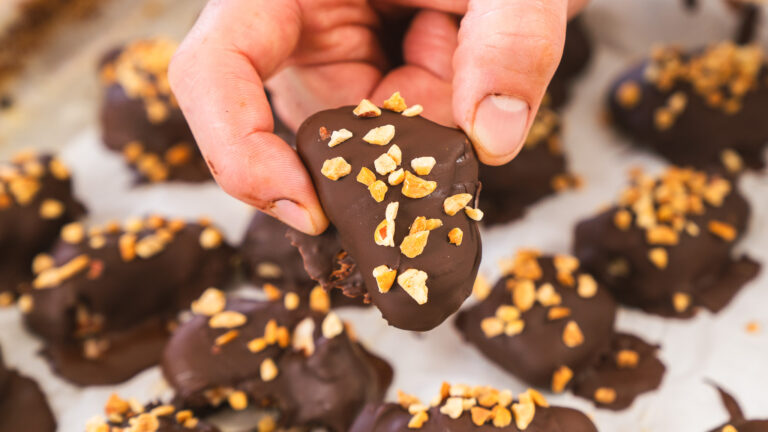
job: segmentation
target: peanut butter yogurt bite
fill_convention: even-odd
[[[328,309],[329,299],[304,302],[297,296],[268,301],[228,298],[220,291],[211,288],[192,304],[193,318],[179,327],[166,347],[162,367],[165,378],[176,392],[178,404],[196,410],[210,410],[228,407],[237,411],[252,407],[277,410],[276,424],[282,427],[322,427],[332,432],[346,432],[365,404],[381,401],[392,378],[392,370],[386,362],[368,352],[356,339],[353,329]]]
[[[29,293],[20,298],[18,304],[23,314],[26,326],[45,341],[44,353],[56,374],[77,385],[100,385],[118,383],[159,362],[163,347],[176,321],[178,312],[187,308],[190,302],[210,286],[225,286],[234,272],[233,259],[234,250],[226,243],[221,232],[207,220],[203,219],[193,223],[175,219],[171,220],[156,215],[145,218],[128,219],[124,224],[113,222],[88,228],[77,221],[65,226],[56,245],[50,252],[38,255],[32,263],[36,277]]]
[[[423,331],[432,329],[457,310],[471,292],[481,256],[480,239],[477,223],[484,215],[476,205],[479,191],[478,163],[468,138],[460,130],[444,127],[420,117],[421,105],[408,106],[398,92],[383,103],[383,109],[364,99],[360,104],[317,113],[304,122],[297,134],[298,152],[311,175],[326,214],[337,230],[343,251],[351,257],[363,279],[366,297],[378,308],[390,325],[406,330]]]
[[[500,390],[487,386],[472,387],[465,385],[453,385],[444,382],[439,393],[430,403],[422,403],[418,398],[398,391],[398,402],[367,406],[349,432],[391,432],[411,430],[421,430],[427,432],[463,432],[474,431],[489,432],[493,431],[506,432],[520,431],[537,432],[597,432],[596,428],[586,415],[573,409],[553,406],[536,390],[530,389],[517,395],[508,390]]]
[[[167,75],[171,58],[178,46],[174,41],[160,38],[133,41],[108,53],[103,60],[99,70],[103,91],[100,119],[104,144],[111,150],[121,153],[125,161],[135,173],[138,183],[174,181],[197,182],[209,180],[211,176],[207,166],[197,147],[193,136],[171,90]]]
[[[610,89],[608,103],[614,125],[640,145],[650,148],[676,164],[693,166],[697,168],[723,167],[734,174],[746,167],[759,168],[764,166],[763,151],[768,140],[768,123],[764,121],[764,114],[768,108],[768,70],[764,52],[761,47],[754,45],[739,46],[731,42],[721,42],[690,53],[671,45],[660,45],[653,50],[649,59],[629,70],[614,83]]]
[[[617,204],[594,217],[579,223],[575,230],[574,250],[585,269],[610,290],[619,301],[658,315],[683,318],[691,317],[702,307],[716,313],[724,308],[744,285],[757,275],[760,265],[746,256],[734,257],[734,247],[746,230],[750,212],[748,203],[731,181],[724,177],[690,169],[672,167],[656,178],[637,170],[630,173],[630,185],[622,192]]]
[[[51,155],[37,153],[33,151],[24,151],[16,154],[9,163],[0,163],[0,306],[9,306],[20,293],[28,290],[34,276],[32,272],[32,263],[34,256],[49,249],[56,241],[60,229],[66,224],[82,216],[85,212],[83,205],[74,197],[70,171],[62,161]]]
[[[156,402],[142,404],[134,399],[123,399],[118,395],[113,393],[107,401],[104,407],[104,416],[95,416],[86,422],[85,432],[219,432],[219,429],[198,419],[191,410],[179,409],[173,405]]]
[[[560,394],[569,388],[577,395],[593,401],[598,407],[618,410],[629,407],[638,395],[656,389],[660,384],[665,370],[656,353],[658,348],[633,335],[617,332],[614,328],[616,304],[606,289],[580,267],[579,260],[569,255],[546,256],[535,250],[520,250],[514,259],[504,262],[503,277],[484,300],[460,313],[456,323],[463,336],[491,360],[528,384]]]

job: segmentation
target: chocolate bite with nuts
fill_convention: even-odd
[[[567,172],[566,160],[561,147],[560,127],[561,123],[559,115],[547,108],[541,108],[538,113],[522,150],[511,162],[501,166],[481,165],[479,175],[482,185],[483,208],[485,213],[484,222],[488,224],[504,223],[521,217],[527,207],[549,195],[578,185],[578,178]]]
[[[2,354],[0,351],[0,431],[7,432],[23,431],[28,432],[54,432],[56,428],[56,422],[44,395],[35,381],[22,375],[15,371],[7,368],[3,361]]]
[[[476,203],[479,190],[478,163],[468,138],[459,130],[444,127],[420,117],[421,105],[407,106],[400,94],[395,92],[380,108],[365,99],[358,105],[320,112],[306,120],[297,133],[298,151],[312,177],[325,213],[338,231],[341,246],[354,262],[362,278],[367,296],[392,326],[407,330],[424,331],[434,328],[455,311],[470,294],[480,260],[480,238],[477,223],[483,216]]]
[[[32,261],[35,255],[48,249],[56,240],[61,227],[83,215],[86,211],[73,195],[70,173],[66,165],[54,156],[28,151],[15,155],[10,163],[0,163],[0,306],[6,306],[12,303],[17,294],[28,289],[33,278],[32,269]]]
[[[570,387],[578,395],[594,401],[598,406],[611,409],[625,409],[639,394],[658,388],[665,369],[656,356],[657,348],[631,335],[617,333],[614,329],[616,305],[609,293],[590,275],[581,269],[578,259],[568,255],[543,256],[535,250],[520,250],[514,259],[505,263],[504,276],[482,302],[460,313],[456,323],[463,336],[491,360],[529,384],[559,393]]]
[[[578,224],[575,230],[574,250],[582,265],[610,290],[619,301],[655,314],[684,318],[693,316],[700,306],[715,313],[724,308],[742,287],[757,275],[760,265],[745,256],[733,258],[734,246],[745,231],[750,213],[749,205],[732,182],[723,177],[689,169],[672,167],[656,178],[635,169],[630,175],[632,184],[623,191],[617,204],[594,217]]]
[[[196,145],[194,138],[171,90],[167,75],[170,60],[177,47],[174,41],[158,38],[157,39],[137,40],[107,54],[100,67],[100,74],[103,90],[101,117],[103,140],[107,148],[122,154],[125,161],[136,174],[137,181],[142,183],[172,181],[198,182],[210,179],[210,172]]]
[[[637,143],[654,150],[675,164],[690,165],[698,168],[723,167],[734,174],[744,167],[757,168],[764,166],[762,154],[768,139],[768,124],[764,120],[764,114],[768,106],[768,71],[763,50],[757,46],[739,46],[729,42],[722,42],[694,52],[686,52],[674,46],[660,46],[654,49],[649,59],[625,73],[610,89],[608,103],[613,123]]]
[[[90,419],[86,424],[85,432],[219,432],[219,429],[198,419],[191,410],[181,410],[173,405],[154,402],[147,404],[142,404],[134,399],[124,400],[116,394],[111,394],[104,407],[104,416],[97,416]]]
[[[539,432],[567,431],[572,432],[597,432],[596,428],[586,415],[573,409],[553,406],[538,392],[532,389],[517,395],[508,390],[498,390],[489,386],[475,387],[443,383],[439,393],[431,402],[423,403],[416,397],[398,391],[398,402],[367,406],[349,432],[392,432],[416,429],[431,432],[499,431],[504,432],[522,431]]]
[[[768,419],[760,420],[747,420],[741,409],[734,397],[721,388],[717,388],[723,404],[729,416],[728,423],[711,430],[711,432],[764,432],[768,431]]]
[[[195,316],[178,328],[166,347],[162,367],[166,379],[175,390],[180,405],[196,410],[203,410],[226,406],[239,411],[251,406],[276,409],[279,413],[278,425],[286,427],[303,426],[323,427],[333,432],[346,432],[365,403],[380,402],[391,380],[392,370],[384,361],[368,353],[355,339],[354,333],[335,313],[315,310],[305,302],[289,302],[287,297],[280,301],[261,301],[227,298],[220,291],[210,289],[191,305]]]
[[[123,382],[144,369],[158,363],[164,346],[179,311],[184,309],[208,287],[225,285],[233,273],[233,249],[225,243],[221,232],[205,220],[195,223],[152,216],[144,219],[131,219],[122,224],[114,223],[88,228],[79,223],[67,224],[62,230],[60,240],[50,253],[38,255],[33,262],[36,275],[31,291],[20,298],[19,305],[23,312],[26,325],[46,342],[44,353],[56,373],[77,385],[99,385]]]

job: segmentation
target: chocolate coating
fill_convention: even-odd
[[[56,428],[56,421],[44,395],[35,381],[7,368],[2,359],[2,353],[0,353],[0,432],[54,432]]]
[[[454,194],[467,193],[476,198],[480,186],[477,179],[478,163],[467,137],[458,130],[440,126],[421,117],[408,117],[384,109],[379,117],[367,118],[355,117],[352,106],[318,113],[307,119],[298,131],[297,140],[299,154],[310,172],[326,215],[339,231],[340,243],[359,268],[368,295],[390,324],[401,329],[423,331],[434,328],[455,311],[470,294],[481,257],[479,230],[476,223],[461,212],[449,217],[443,211],[443,201]],[[433,156],[437,162],[430,174],[421,177],[437,183],[435,191],[420,199],[408,198],[401,193],[401,186],[389,186],[385,199],[377,204],[366,186],[355,179],[362,167],[373,168],[375,159],[387,151],[393,142],[402,150],[402,168],[410,171],[412,158]],[[396,283],[388,293],[379,292],[372,270],[383,264],[401,274],[409,268],[427,272],[428,301],[421,305]],[[425,251],[414,258],[407,258],[400,253],[399,246],[416,217],[437,218],[442,220],[443,226],[431,232]],[[391,202],[399,202],[394,239],[395,247],[378,246],[374,241],[374,232],[385,216],[385,208]],[[325,161],[342,156],[352,167],[352,173],[333,182],[320,171]],[[371,129],[385,125],[394,125],[395,137],[389,145],[383,146],[369,144],[361,140]],[[321,126],[332,132],[344,128],[352,132],[352,138],[333,148],[317,133]],[[463,243],[458,247],[448,242],[447,232],[456,226],[463,231]]]
[[[579,292],[582,276],[589,277],[582,271],[575,271],[565,278],[559,275],[560,271],[555,263],[560,259],[547,256],[535,258],[520,258],[529,252],[524,251],[516,257],[517,268],[538,267],[541,276],[535,280],[538,300],[527,311],[517,299],[516,286],[529,279],[514,270],[498,282],[486,299],[460,313],[456,321],[457,327],[467,341],[474,345],[489,359],[531,385],[559,392],[572,385],[576,394],[592,400],[598,386],[614,389],[617,396],[613,403],[598,403],[602,408],[621,409],[628,407],[637,395],[658,388],[665,369],[656,356],[656,348],[633,336],[615,333],[614,326],[617,305],[608,292],[600,284],[589,298]],[[508,334],[500,330],[498,334],[488,332],[489,325],[503,316],[503,308],[515,308],[524,326],[521,332]],[[616,353],[622,349],[630,349],[640,357],[635,368],[619,368],[616,364]],[[573,347],[565,343],[566,326],[575,321],[583,340]],[[563,367],[569,369],[573,378],[556,385],[554,374]],[[543,296],[542,287],[549,283],[554,289],[556,301]],[[559,308],[568,308],[567,316],[555,318],[549,316]]]
[[[560,183],[568,182],[565,157],[560,146],[560,119],[556,113],[546,108],[541,108],[538,114],[522,150],[511,162],[501,166],[481,165],[479,175],[482,185],[482,198],[485,215],[484,222],[488,225],[507,222],[522,217],[528,206],[551,194],[555,193]]]
[[[759,168],[764,166],[762,153],[768,138],[768,125],[764,120],[764,114],[768,106],[768,73],[761,53],[752,54],[753,61],[739,60],[747,55],[741,53],[760,49],[753,47],[737,47],[726,42],[704,50],[683,53],[670,46],[656,53],[656,59],[647,60],[631,68],[612,85],[609,91],[608,104],[614,126],[629,136],[635,144],[651,149],[676,164],[705,168],[722,166],[723,151],[732,150],[741,156],[746,167]],[[680,69],[682,64],[688,67],[693,60],[712,53],[710,62],[723,68],[740,69],[735,65],[743,61],[746,69],[752,67],[751,62],[757,62],[754,77],[745,72],[741,78],[736,75],[721,82],[714,80],[712,84],[702,78],[675,78],[667,71]],[[695,71],[696,77],[716,76],[724,73],[713,66],[712,71]],[[675,104],[673,94],[682,102],[682,111],[669,117],[670,107]],[[731,89],[743,85],[749,86],[742,97]],[[740,52],[729,58],[734,52]]]
[[[576,16],[568,22],[564,50],[560,64],[553,77],[548,89],[549,104],[554,109],[560,108],[568,101],[570,94],[570,88],[573,80],[581,74],[589,63],[592,56],[592,41],[581,16]]]
[[[63,163],[51,155],[25,153],[17,155],[11,163],[0,164],[0,296],[6,297],[0,303],[6,304],[17,294],[28,289],[33,276],[32,271],[32,260],[35,255],[48,249],[56,240],[62,226],[82,216],[85,212],[83,205],[74,197],[69,172]]]
[[[104,89],[100,116],[104,144],[111,150],[122,153],[136,175],[138,182],[182,181],[197,182],[208,180],[211,176],[207,166],[196,145],[194,138],[178,105],[170,90],[167,77],[167,69],[177,44],[161,38],[135,41],[112,51],[105,56],[100,67],[100,72]]]
[[[669,245],[649,244],[647,229],[639,226],[636,214],[629,212],[629,224],[624,230],[615,223],[617,212],[627,212],[631,207],[626,203],[611,208],[590,219],[580,222],[575,229],[574,251],[584,267],[608,288],[620,302],[660,315],[685,318],[693,316],[699,306],[716,313],[724,308],[742,287],[757,275],[760,266],[747,256],[732,258],[734,244],[744,233],[749,217],[749,205],[739,191],[729,189],[719,206],[693,196],[689,199],[702,203],[701,212],[687,212],[678,216],[686,226],[678,232],[676,243]],[[708,226],[714,221],[722,222],[735,230],[735,238],[727,240],[711,231]],[[651,249],[664,249],[668,264],[662,269],[650,259]],[[727,184],[727,180],[714,176],[702,179],[703,173],[692,174],[709,184]],[[655,190],[664,184],[664,180],[647,179],[634,181],[633,185],[649,181],[653,182]],[[675,177],[686,170],[670,169],[665,176]],[[666,206],[654,200],[651,207],[656,211]],[[690,232],[687,226],[689,222],[697,228]],[[680,299],[675,306],[675,297]],[[688,186],[682,186],[689,192]]]
[[[326,318],[323,314],[309,310],[304,304],[290,311],[282,302],[266,302],[241,299],[228,299],[226,310],[242,313],[248,320],[236,328],[236,339],[222,345],[216,345],[216,338],[230,330],[221,328],[210,328],[209,317],[198,315],[179,327],[167,345],[163,359],[163,372],[167,380],[175,390],[180,403],[194,409],[218,406],[221,402],[215,395],[243,391],[253,404],[276,408],[281,414],[279,423],[284,426],[312,426],[325,427],[334,432],[346,431],[366,403],[380,401],[391,380],[392,369],[383,361],[367,353],[350,335],[346,330],[329,339],[321,329]],[[285,348],[276,343],[268,345],[255,353],[248,349],[249,341],[264,337],[270,320],[294,335]],[[294,331],[301,322],[313,322],[312,343],[314,348],[311,354],[294,349],[299,338]],[[261,364],[271,358],[278,374],[272,378],[264,378]]]
[[[729,415],[729,421],[721,426],[713,429],[709,432],[719,432],[723,431],[725,427],[729,425],[733,427],[739,432],[764,432],[768,431],[768,419],[764,420],[747,420],[735,398],[720,387],[717,388],[723,404]]]
[[[127,223],[125,229],[116,224],[101,228],[80,237],[71,234],[78,226],[64,228],[61,239],[51,252],[52,266],[39,274],[30,293],[30,308],[24,311],[26,325],[46,341],[45,354],[56,373],[77,385],[94,385],[118,383],[157,363],[177,312],[183,309],[205,289],[212,286],[224,286],[234,272],[232,261],[233,250],[222,239],[216,228],[152,217],[146,220]],[[132,238],[136,239],[133,247],[125,244]]]

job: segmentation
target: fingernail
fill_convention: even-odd
[[[316,230],[309,211],[303,207],[289,200],[280,200],[273,203],[269,211],[275,217],[284,223],[302,232],[314,234]]]
[[[476,145],[492,156],[502,157],[516,152],[523,142],[529,115],[531,109],[526,102],[520,99],[503,95],[489,95],[484,98],[478,106],[472,131],[473,139]]]

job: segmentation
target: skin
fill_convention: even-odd
[[[274,133],[272,112],[264,90],[265,85],[272,91],[274,108],[281,119],[295,131],[306,117],[321,110],[357,103],[365,97],[379,104],[395,91],[400,91],[408,103],[424,105],[424,116],[441,124],[461,127],[470,137],[482,163],[499,166],[514,158],[519,151],[562,54],[567,19],[581,10],[588,0],[210,0],[175,56],[169,72],[171,85],[213,175],[224,191],[308,234],[320,234],[328,224],[308,173],[294,150]],[[420,8],[403,41],[405,65],[389,70],[375,34],[382,15],[401,7]],[[463,16],[459,24],[451,14]]]

